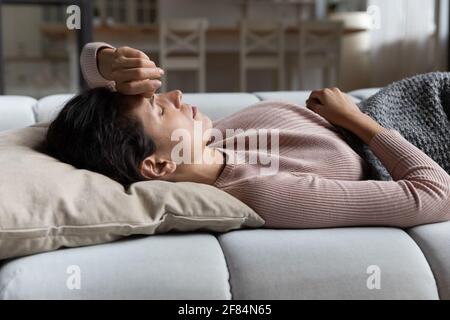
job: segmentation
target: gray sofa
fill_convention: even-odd
[[[222,234],[206,233],[175,233],[152,236],[135,236],[108,244],[59,250],[0,262],[0,299],[265,299],[450,299],[450,222],[403,230],[394,228],[349,228],[306,230],[272,230],[266,229],[238,230]],[[23,127],[52,119],[69,96],[59,95],[36,100],[28,97],[0,96],[0,130]],[[235,93],[213,94],[184,94],[184,101],[197,105],[214,120],[237,111],[261,100],[283,100],[303,104],[310,92],[260,92],[251,94]],[[350,92],[356,101],[375,93],[377,88]],[[72,266],[77,266],[78,286],[70,286]]]

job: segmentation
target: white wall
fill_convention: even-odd
[[[212,27],[232,27],[237,25],[242,16],[242,8],[238,1],[233,0],[159,0],[159,7],[160,11],[159,15],[160,19],[171,18],[193,18],[206,17]],[[222,52],[209,53],[207,57],[207,91],[239,91],[239,61],[238,57],[239,39],[237,34],[233,39],[224,39]],[[248,7],[248,18],[253,19],[267,19],[283,17],[288,24],[295,25],[298,12],[293,5],[254,5]],[[276,90],[276,73],[268,71],[251,71],[248,76],[248,91]],[[196,79],[195,74],[184,72],[172,72],[170,77],[169,88],[179,88],[187,90],[195,90],[192,79]],[[320,77],[312,70],[310,76],[305,78],[307,87],[314,88],[320,85]],[[320,17],[325,16],[325,0],[318,0],[315,14]],[[209,45],[217,46],[219,41],[209,38]],[[295,37],[287,45],[295,50]],[[292,74],[295,65],[291,65],[287,73]],[[295,87],[297,80],[294,75],[293,79]]]
[[[436,62],[436,68],[439,70],[448,70],[448,52],[449,30],[449,15],[450,5],[448,0],[437,0],[438,7],[438,11],[436,12],[438,19],[438,31],[437,38],[438,40]]]
[[[433,0],[369,0],[369,4],[378,4],[382,9],[382,29],[372,31],[372,40],[375,44],[371,49],[371,69],[368,73],[372,78],[372,82],[358,81],[363,86],[380,86],[415,72],[426,72],[436,68],[445,69],[447,53],[448,0],[438,0],[442,3],[441,20],[441,30],[438,49],[434,52],[430,43],[424,40],[423,31],[427,24],[424,14],[428,17],[433,13]],[[31,57],[40,55],[42,40],[39,28],[41,21],[41,12],[39,6],[4,6],[3,15],[3,28],[5,57],[24,55]],[[177,17],[207,17],[212,27],[234,27],[241,17],[241,7],[236,0],[160,0],[160,18]],[[239,70],[237,50],[238,38],[232,37],[223,43],[223,47],[235,49],[214,52],[208,55],[208,91],[232,91],[238,88]],[[8,79],[17,82],[30,74],[37,75],[38,81],[45,83],[43,79],[56,70],[39,65],[25,64],[7,68]],[[153,45],[157,45],[156,35],[141,34],[133,36],[95,39],[109,41],[116,45],[129,45],[148,49]],[[297,14],[292,7],[276,10],[269,6],[252,6],[249,12],[250,17],[268,18],[279,15],[293,21]],[[250,83],[249,90],[271,90],[274,75],[269,72],[262,75],[258,74],[250,75]],[[191,90],[194,77],[184,74],[174,75],[175,87]],[[308,78],[307,88],[315,88],[321,85],[320,79],[314,72]],[[317,0],[316,16],[321,17],[325,15],[326,0]],[[289,45],[293,48],[296,40],[292,38]],[[209,38],[209,45],[214,44],[214,39]],[[59,66],[65,72],[69,72],[65,66]],[[291,64],[289,72],[295,73]],[[289,58],[293,63],[296,57]],[[416,18],[419,13],[423,19]],[[157,59],[157,55],[153,54],[152,58]]]
[[[206,17],[209,19],[212,26],[233,26],[237,24],[242,15],[242,8],[238,1],[234,0],[159,0],[160,18],[183,18]],[[249,18],[268,19],[275,17],[283,17],[289,23],[294,24],[297,16],[297,12],[295,6],[287,3],[290,1],[283,1],[288,4],[281,5],[269,4],[253,4],[249,6],[248,13]],[[321,17],[325,17],[325,4],[326,0],[317,0],[315,16]],[[307,16],[307,11],[302,14]]]
[[[44,43],[40,27],[42,23],[42,6],[30,5],[4,5],[2,8],[2,23],[1,30],[3,38],[3,46],[5,62],[5,85],[7,94],[21,94],[39,97],[52,93],[61,92],[66,92],[70,90],[69,66],[67,62],[61,61],[46,61],[40,60]],[[17,61],[18,57],[23,61]]]
[[[435,33],[436,29],[435,12],[435,0],[369,0],[369,4],[374,5],[379,7],[381,16],[381,28],[372,30],[371,34],[372,38],[371,55],[371,75],[372,79],[371,84],[374,86],[383,86],[400,79],[420,73],[424,73],[434,71],[438,68],[436,64],[437,48],[435,48],[435,42],[436,38]],[[445,19],[448,19],[448,13],[445,13]]]
[[[236,1],[222,0],[159,0],[159,15],[160,19],[169,18],[189,18],[206,17],[210,20],[210,24],[214,26],[230,26],[236,24],[240,16],[240,7],[232,4]]]
[[[41,35],[38,27],[41,22],[41,8],[37,6],[29,6],[5,5],[1,8],[3,12],[2,17],[2,32],[4,44],[4,54],[6,57],[11,56],[26,55],[35,57],[40,55]]]

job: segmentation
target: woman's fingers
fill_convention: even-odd
[[[326,104],[331,99],[341,94],[341,92],[338,88],[334,87],[330,88],[326,88],[319,90],[313,90],[310,96],[310,99],[314,99],[318,100],[321,104]]]
[[[126,46],[122,47],[121,47],[116,50],[116,54],[119,56],[123,56],[129,58],[139,58],[148,59],[150,60],[148,56],[143,52],[137,49],[136,49]]]
[[[148,79],[144,80],[127,82],[116,83],[116,90],[124,94],[131,95],[149,94],[150,95],[156,91],[160,87],[162,83],[158,80],[153,80]]]
[[[112,63],[112,70],[114,71],[123,69],[142,68],[156,68],[156,66],[154,62],[149,59],[137,58],[129,58],[121,57],[117,59]]]
[[[161,85],[161,81],[159,79],[164,73],[164,71],[156,66],[156,65],[145,53],[140,50],[125,46],[119,48],[114,51],[114,58],[112,64],[111,77],[116,83],[116,88],[118,92],[129,95],[140,95],[151,96]]]
[[[318,101],[318,102],[323,104],[324,102],[324,94],[323,90],[314,90],[310,95],[309,99],[313,100]]]
[[[128,69],[113,71],[111,75],[113,79],[117,82],[126,82],[143,80],[148,79],[157,79],[161,77],[163,73],[161,69],[157,68],[136,68],[132,69]]]
[[[309,98],[306,102],[306,107],[311,110],[317,113],[317,109],[322,105],[318,99],[314,98]]]
[[[306,99],[306,103],[307,105],[314,104],[321,104],[319,100],[316,98],[312,98],[311,96],[307,101]]]

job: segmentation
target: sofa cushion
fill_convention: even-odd
[[[273,92],[255,92],[254,94],[260,99],[264,101],[268,100],[285,101],[291,103],[293,103],[299,105],[304,106],[306,101],[311,93],[311,91],[277,91]]]
[[[344,228],[340,229],[294,230],[242,230],[230,232],[219,236],[219,240],[225,255],[229,270],[233,299],[415,299],[439,299],[434,277],[422,252],[416,244],[403,230],[387,228]],[[375,279],[379,274],[379,290]]]
[[[61,111],[67,101],[68,102],[75,94],[59,94],[57,95],[51,95],[43,98],[38,101],[35,106],[34,109],[36,116],[36,122],[38,123],[49,122],[55,119],[59,112]]]
[[[312,91],[277,91],[273,92],[255,92],[254,94],[262,100],[266,101],[267,100],[285,101],[287,102],[296,104],[301,106],[305,106],[306,102],[310,95]],[[361,101],[355,97],[350,95],[353,101],[357,102]]]
[[[125,190],[119,183],[103,175],[91,171],[78,169],[51,157],[39,151],[47,133],[48,123],[44,123],[25,128],[0,133],[0,176],[5,183],[0,183],[0,259],[53,250],[63,246],[70,247],[97,244],[115,240],[131,234],[150,234],[167,232],[173,230],[187,231],[198,230],[206,230],[222,232],[243,227],[259,227],[265,223],[252,209],[236,198],[221,190],[210,185],[187,182],[177,183],[162,181],[144,181],[135,183]]]
[[[228,273],[223,254],[216,238],[212,235],[199,233],[200,234],[171,234],[146,237],[134,237],[112,243],[89,247],[65,249],[43,254],[38,254],[6,262],[0,270],[0,299],[187,299],[231,299],[228,278]]]
[[[223,118],[241,110],[260,101],[256,96],[248,93],[207,93],[199,94],[191,93],[189,94],[185,93],[182,98],[183,102],[197,106],[201,112],[207,115],[213,121]]]
[[[196,106],[213,121],[225,117],[260,101],[256,96],[246,93],[205,93],[199,94],[193,93],[187,94],[183,94],[183,102]],[[65,103],[73,97],[73,94],[62,94],[58,95],[54,95],[43,98],[36,104],[35,110],[38,123],[52,121],[57,115],[63,107]]]
[[[369,88],[367,89],[361,89],[349,92],[350,95],[360,100],[363,100],[368,98],[377,93],[381,88]]]
[[[312,91],[276,91],[272,92],[255,92],[254,94],[246,93],[187,93],[183,94],[183,102],[196,106],[213,121],[223,118],[241,110],[262,100],[270,100],[285,101],[300,105],[304,105],[309,96]],[[65,103],[73,97],[73,94],[60,94],[58,95],[53,95],[40,99],[35,106],[36,120],[38,123],[52,121],[63,107]],[[356,90],[356,95],[352,96],[355,102],[360,102],[359,97],[363,95]],[[378,91],[378,89],[368,89],[365,91],[361,90],[362,93],[369,92]]]
[[[423,252],[430,265],[436,279],[440,297],[441,299],[450,300],[450,222],[444,222],[446,223],[430,224],[417,227],[408,230],[409,235],[415,240]]]
[[[33,98],[21,96],[0,96],[0,131],[2,131],[26,127],[31,125],[35,123],[35,116],[33,112],[33,108],[37,101]]]

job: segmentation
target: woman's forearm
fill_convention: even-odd
[[[369,145],[373,138],[379,133],[387,129],[382,126],[376,121],[369,116],[361,112],[360,114],[359,112],[348,118],[348,120],[345,124],[344,128],[350,131],[357,136],[368,145]]]
[[[156,66],[144,52],[130,47],[120,47],[116,49],[110,45],[102,42],[89,43],[84,47],[80,58],[83,74],[90,87],[107,87],[114,91],[127,95],[142,95],[146,97],[151,97],[161,85],[161,80],[159,80],[164,73],[164,71]]]
[[[112,48],[109,44],[102,42],[93,42],[85,45],[82,51],[80,58],[80,63],[82,72],[84,77],[90,88],[103,87],[107,87],[111,89],[111,90],[115,90],[115,85],[114,81],[110,81],[107,79],[100,73],[97,62],[98,52],[104,48]]]

